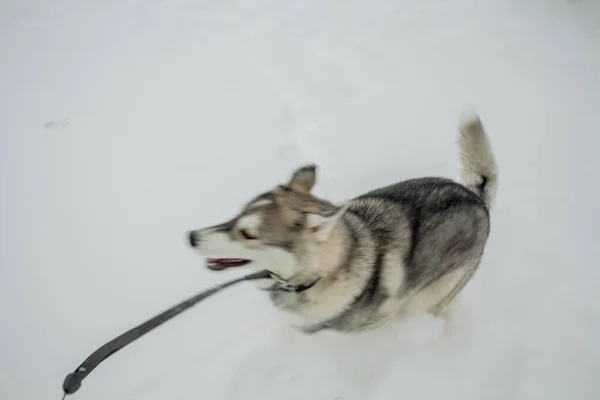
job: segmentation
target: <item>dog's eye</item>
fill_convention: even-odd
[[[303,228],[304,227],[304,223],[303,225],[302,221],[297,221],[293,223],[293,228],[297,230],[299,230]]]
[[[241,228],[240,233],[244,238],[244,239],[249,240],[254,240],[258,239],[258,237],[251,235],[246,229],[242,229]]]

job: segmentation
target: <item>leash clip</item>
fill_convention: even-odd
[[[279,283],[279,288],[280,290],[289,291],[294,291],[294,286],[290,285],[288,281],[276,274],[272,272],[270,274],[271,279],[272,279]]]
[[[312,282],[308,284],[298,285],[293,285],[289,283],[289,281],[272,272],[270,272],[271,279],[275,280],[279,285],[278,289],[283,291],[295,293],[301,293],[313,287],[321,278],[318,278]]]

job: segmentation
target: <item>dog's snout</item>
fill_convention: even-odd
[[[190,231],[188,234],[188,242],[191,247],[195,247],[197,245],[198,241],[197,234],[196,236],[195,231]]]

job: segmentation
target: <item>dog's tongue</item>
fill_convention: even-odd
[[[207,258],[207,264],[208,268],[215,271],[220,271],[229,268],[242,266],[248,264],[251,260],[236,258]]]
[[[220,259],[207,259],[207,267],[212,270],[219,271],[224,269],[227,268],[226,266],[220,263]]]

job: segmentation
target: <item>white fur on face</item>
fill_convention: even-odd
[[[196,248],[200,254],[208,258],[242,258],[251,259],[251,252],[256,250],[251,250],[247,248],[240,243],[232,240],[228,233],[207,230],[205,231],[198,231],[197,235],[200,240],[199,244]]]
[[[252,232],[256,232],[262,223],[262,216],[259,214],[251,214],[242,217],[238,220],[236,225],[237,229],[244,229],[248,230]]]
[[[253,270],[268,270],[277,274],[284,278],[292,277],[296,269],[296,258],[290,253],[278,247],[273,246],[261,245],[255,248],[249,248],[245,246],[241,242],[233,240],[228,233],[218,232],[214,230],[209,229],[197,231],[197,235],[199,239],[199,243],[196,247],[197,252],[207,258],[238,258],[247,259],[253,262],[247,265]],[[244,224],[252,224],[256,222],[256,218],[250,214]],[[251,225],[242,225],[245,226],[253,226]]]

